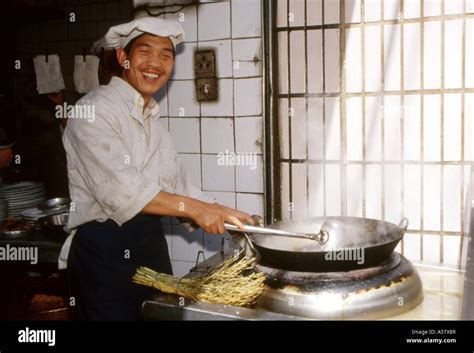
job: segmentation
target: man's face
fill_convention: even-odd
[[[169,38],[145,34],[136,39],[132,46],[128,56],[122,48],[117,49],[118,62],[124,67],[122,74],[122,78],[130,84],[140,93],[144,96],[150,96],[156,92],[165,85],[171,74],[174,65],[173,44]],[[128,59],[128,67],[126,61]]]

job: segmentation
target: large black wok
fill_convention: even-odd
[[[392,223],[371,219],[351,217],[317,217],[300,220],[283,221],[271,225],[266,228],[277,229],[302,233],[318,233],[324,223],[324,229],[329,229],[329,240],[324,244],[308,239],[285,237],[263,234],[253,234],[249,237],[260,256],[259,264],[292,271],[324,272],[346,271],[374,266],[388,258],[403,236],[408,226],[408,221],[404,219],[397,225]]]

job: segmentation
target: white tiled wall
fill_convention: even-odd
[[[281,169],[282,218],[318,215],[350,215],[381,219],[396,223],[405,215],[410,221],[409,232],[399,249],[412,259],[459,266],[460,262],[463,208],[469,169],[473,161],[472,146],[474,79],[474,0],[344,0],[281,0],[277,2],[278,104]]]
[[[200,151],[199,119],[195,118],[173,118],[169,120],[169,130],[174,140],[177,151],[183,153],[199,153]]]
[[[201,118],[202,150],[203,153],[219,153],[223,151],[227,151],[234,152],[234,119],[230,118]]]
[[[194,182],[218,203],[250,213],[263,215],[263,169],[262,146],[263,140],[262,97],[262,21],[260,0],[233,0],[187,6],[176,14],[167,14],[166,17],[180,20],[186,34],[185,43],[178,48],[174,71],[167,88],[157,95],[160,100],[161,116],[173,137],[182,162]],[[185,275],[194,265],[199,251],[203,251],[207,258],[220,249],[222,237],[205,233],[201,230],[189,233],[173,219],[168,218],[165,224],[175,276]],[[196,100],[193,68],[194,62],[194,52],[198,49],[215,49],[219,95],[218,101],[201,103]],[[219,154],[227,152],[232,153],[254,153],[258,155],[256,168],[252,169],[248,166],[218,166]]]
[[[195,93],[194,80],[170,80],[168,84],[168,108],[170,117],[195,117],[200,116],[200,105],[196,98]],[[165,102],[161,101],[161,105]]]
[[[262,78],[241,78],[234,80],[234,113],[236,117],[241,116],[258,116],[262,114]]]
[[[230,1],[226,1],[219,3],[207,4],[198,6],[198,40],[202,41],[220,39],[227,39],[231,37],[231,24]]]
[[[214,49],[216,52],[216,72],[218,78],[232,78],[232,42],[229,38],[224,40],[208,41],[202,41],[197,44],[200,50],[210,49]]]
[[[233,71],[234,77],[260,77],[262,74],[262,53],[261,38],[250,38],[248,39],[237,39],[232,41],[233,60]]]
[[[197,47],[197,43],[183,43],[180,47],[177,52],[174,69],[171,79],[178,80],[188,80],[193,79],[194,75],[193,74],[193,54]]]

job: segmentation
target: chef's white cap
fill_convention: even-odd
[[[184,31],[181,25],[177,21],[162,19],[154,17],[145,17],[123,24],[111,27],[104,37],[109,47],[116,48],[125,48],[130,41],[142,34],[147,33],[164,37],[169,37],[175,47],[184,40]]]

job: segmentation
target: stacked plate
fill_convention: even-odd
[[[4,221],[8,214],[8,202],[4,199],[0,198],[0,223],[2,223]]]
[[[33,208],[32,208],[21,211],[21,218],[30,223],[35,223],[39,219],[46,216],[56,214],[60,212],[60,210],[44,210],[40,209],[37,207]]]
[[[21,211],[36,207],[45,200],[45,191],[43,183],[39,182],[17,182],[19,183],[3,184],[0,187],[0,199],[5,199],[8,203],[8,217],[20,217]]]

